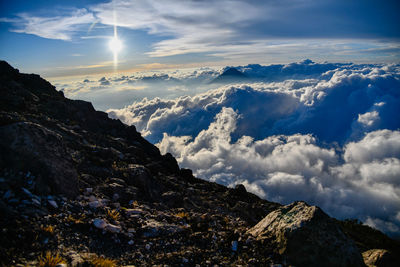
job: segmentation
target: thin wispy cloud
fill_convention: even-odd
[[[101,23],[112,25],[114,22],[112,14],[114,9],[118,16],[117,25],[133,29],[145,29],[151,34],[165,35],[167,38],[153,44],[153,50],[147,53],[151,57],[159,57],[195,53],[210,53],[215,56],[234,58],[239,55],[243,57],[243,53],[273,53],[277,50],[292,44],[303,51],[305,47],[319,51],[321,46],[316,48],[317,39],[325,38],[325,52],[327,48],[340,49],[337,45],[338,41],[328,42],[334,39],[382,38],[386,36],[379,36],[373,27],[367,27],[366,19],[362,10],[357,10],[358,14],[349,15],[341,12],[333,16],[329,11],[330,1],[323,4],[313,1],[267,1],[262,3],[251,1],[232,1],[228,0],[214,1],[142,1],[138,2],[116,0],[111,3],[102,4],[92,8]],[[357,4],[343,5],[343,8],[362,8],[361,3]],[[370,48],[377,48],[370,40]],[[282,40],[278,46],[274,40]],[[362,7],[368,12],[368,6]]]
[[[86,9],[77,9],[74,11],[64,16],[46,17],[33,16],[27,13],[22,13],[18,14],[16,18],[4,18],[3,21],[12,23],[15,28],[11,28],[11,31],[19,33],[23,33],[36,35],[48,39],[71,40],[73,35],[79,30],[82,24],[88,24],[93,22],[94,18],[93,14]]]
[[[393,11],[398,4],[393,1],[388,1],[383,4],[378,1],[351,1],[310,1],[306,0],[290,1],[240,1],[230,0],[178,1],[174,0],[156,1],[147,0],[139,1],[115,0],[110,2],[94,4],[84,9],[78,9],[64,16],[44,17],[34,16],[27,13],[20,14],[15,18],[6,18],[2,21],[13,23],[12,31],[31,34],[50,39],[70,40],[81,31],[79,38],[83,40],[108,37],[104,35],[87,31],[90,25],[83,25],[96,22],[96,28],[115,25],[130,30],[139,30],[156,37],[145,54],[150,57],[163,57],[190,54],[205,54],[212,57],[233,60],[257,59],[261,56],[270,61],[277,63],[282,56],[293,57],[300,54],[307,57],[318,58],[319,55],[331,55],[326,60],[337,58],[341,60],[364,58],[371,61],[379,59],[383,61],[400,57],[399,42],[400,34],[395,25],[400,21]]]

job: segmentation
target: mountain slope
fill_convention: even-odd
[[[119,264],[150,265],[154,264],[185,265],[233,265],[238,264],[259,266],[282,262],[287,259],[294,263],[317,263],[313,257],[300,261],[288,250],[282,249],[280,241],[289,244],[301,240],[310,228],[316,230],[315,240],[307,243],[308,248],[317,251],[323,248],[329,248],[336,253],[338,249],[317,240],[340,240],[342,250],[348,251],[348,262],[355,266],[362,266],[361,253],[349,237],[354,231],[345,226],[349,233],[344,234],[341,225],[322,212],[305,204],[293,204],[299,214],[294,217],[299,221],[294,242],[290,235],[281,237],[285,240],[277,240],[280,232],[294,231],[293,225],[278,224],[283,228],[268,228],[275,220],[266,225],[257,223],[267,215],[285,211],[287,207],[261,199],[250,193],[241,185],[233,189],[193,177],[190,170],[180,168],[171,154],[161,155],[158,149],[141,137],[134,126],[126,126],[118,120],[109,119],[105,113],[96,111],[89,102],[67,99],[48,82],[33,74],[23,74],[0,60],[0,88],[2,96],[0,100],[0,167],[0,225],[2,232],[0,239],[1,263],[5,265],[25,264],[37,266],[39,256],[45,252],[57,253],[72,266],[92,262],[101,255],[113,259]],[[355,234],[361,251],[377,248],[392,248],[396,246],[389,238],[390,247],[377,247],[374,242],[366,244]],[[263,237],[250,230],[256,223]],[[334,256],[329,262],[342,264],[347,258],[336,261]],[[330,227],[319,228],[319,222],[323,222]]]

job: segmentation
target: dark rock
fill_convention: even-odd
[[[183,229],[182,227],[178,225],[161,222],[151,219],[146,221],[146,223],[142,228],[142,235],[145,237],[151,237],[166,236],[176,234],[184,230]]]
[[[179,172],[179,167],[177,162],[175,158],[169,153],[163,155],[163,161],[165,168],[171,172],[171,173],[175,174]]]
[[[154,178],[150,171],[145,167],[141,165],[134,164],[130,164],[126,170],[126,174],[125,181],[128,185],[136,186],[145,197],[149,197],[152,199],[157,199],[162,191],[162,186],[158,180]]]
[[[186,180],[191,182],[195,181],[195,176],[194,178],[193,173],[191,169],[181,168],[179,172],[181,177],[182,177]]]
[[[139,189],[133,186],[129,186],[114,182],[114,183],[105,184],[99,187],[99,191],[111,199],[112,198],[114,198],[114,195],[117,194],[118,198],[119,201],[123,203],[127,203],[132,200],[136,199],[139,194]]]
[[[68,196],[76,196],[78,192],[78,176],[72,160],[64,145],[62,136],[55,132],[38,124],[27,122],[20,122],[0,127],[0,145],[5,151],[9,151],[6,161],[8,166],[14,166],[14,168],[30,170],[39,177],[36,186],[36,191],[40,194],[47,194],[51,193],[64,194]]]
[[[108,182],[111,183],[115,183],[125,186],[127,185],[125,181],[123,179],[119,178],[112,177],[114,178],[110,178]]]
[[[247,191],[244,185],[243,184],[239,184],[235,186],[235,189],[238,194],[242,195],[246,193],[247,193]]]
[[[162,202],[169,207],[173,207],[177,208],[178,207],[182,207],[183,203],[183,198],[181,194],[177,192],[173,191],[170,191],[163,193],[161,197]]]

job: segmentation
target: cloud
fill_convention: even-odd
[[[0,21],[12,23],[15,27],[13,31],[37,35],[44,38],[69,40],[81,30],[80,25],[88,23],[96,22],[96,29],[105,28],[116,25],[125,29],[138,30],[142,34],[157,36],[146,38],[152,40],[151,48],[146,54],[151,57],[162,57],[189,54],[197,54],[209,56],[213,61],[223,58],[237,62],[261,61],[268,62],[282,62],[282,57],[286,62],[289,58],[312,57],[319,57],[323,54],[325,60],[337,59],[346,60],[351,59],[367,61],[394,61],[399,58],[399,32],[397,26],[400,22],[397,15],[398,3],[391,1],[382,4],[378,1],[353,1],[349,3],[343,0],[329,1],[294,1],[289,0],[275,1],[204,0],[200,1],[193,0],[185,1],[170,0],[160,1],[145,0],[141,1],[114,0],[109,2],[93,4],[68,14],[45,17],[36,16],[29,13],[20,14],[15,18],[4,18]],[[104,38],[106,31],[100,31],[89,37],[87,30],[79,37],[83,39]],[[377,15],[375,10],[380,10],[384,16]],[[53,12],[59,15],[59,10]]]
[[[151,56],[164,56],[206,51],[215,50],[217,45],[224,45],[236,34],[233,26],[249,20],[249,15],[261,16],[260,11],[254,6],[246,2],[240,1],[221,1],[215,2],[205,1],[201,2],[197,1],[184,1],[186,2],[166,0],[161,2],[157,1],[142,1],[138,2],[122,1],[115,1],[98,5],[92,8],[93,11],[103,24],[112,25],[116,22],[118,26],[134,29],[145,29],[151,34],[174,37],[166,39],[154,44],[154,51],[148,53]],[[114,20],[114,11],[118,14],[118,19]]]
[[[31,34],[50,39],[71,40],[72,36],[79,28],[83,24],[88,24],[94,22],[95,18],[94,18],[93,14],[83,7],[82,9],[77,9],[69,14],[64,16],[46,17],[40,17],[25,13],[18,14],[17,18],[9,19],[3,19],[3,21],[10,22],[16,27],[10,31],[14,31],[12,32]]]
[[[274,135],[258,141],[246,135],[233,142],[231,136],[237,128],[237,121],[240,116],[231,108],[222,108],[208,128],[201,131],[196,137],[185,136],[177,137],[166,134],[158,145],[162,153],[170,152],[174,154],[182,167],[193,169],[198,177],[230,186],[240,183],[244,184],[248,190],[266,199],[286,204],[296,200],[304,200],[321,207],[331,215],[340,218],[358,218],[391,234],[398,234],[400,222],[396,216],[400,211],[400,152],[400,131],[381,130],[369,133],[358,142],[352,142],[343,147],[343,153],[339,152],[333,147],[327,147],[319,144],[317,139],[311,135]],[[378,221],[385,223],[371,223]]]
[[[371,112],[367,112],[363,114],[359,114],[358,116],[358,120],[357,121],[362,124],[366,126],[372,126],[378,119],[379,121],[379,114],[377,111],[373,111]]]
[[[156,97],[173,99],[184,94],[194,95],[208,90],[215,86],[209,83],[220,73],[210,68],[202,68],[194,70],[192,69],[153,71],[137,72],[116,74],[88,75],[78,77],[58,78],[51,79],[52,84],[56,85],[57,89],[63,90],[65,95],[70,98],[91,101],[96,109],[105,111],[111,108],[122,108],[131,104],[136,101],[141,101],[145,98],[152,99]],[[98,64],[86,66],[78,66],[73,68],[96,68],[96,65],[100,69],[109,63],[112,65],[112,62],[102,62]]]
[[[106,86],[110,85],[110,81],[108,80],[104,77],[103,77],[97,81],[101,84],[99,85]]]
[[[171,152],[182,167],[191,168],[198,177],[230,186],[243,183],[249,191],[269,200],[287,203],[297,200],[305,200],[321,207],[331,215],[340,218],[356,218],[396,236],[400,225],[400,122],[397,115],[400,111],[400,65],[367,65],[315,63],[308,60],[298,63],[265,66],[253,65],[235,67],[255,80],[241,84],[229,84],[203,93],[171,99],[154,98],[136,102],[122,109],[109,110],[109,116],[120,119],[126,123],[135,125],[140,132],[159,147],[162,153]]]
[[[400,114],[400,94],[396,88],[400,88],[399,65],[376,65],[320,64],[307,61],[293,64],[264,66],[256,65],[248,65],[237,68],[256,80],[249,84],[226,85],[214,90],[191,96],[182,96],[174,100],[158,98],[135,103],[120,110],[109,109],[109,116],[122,119],[126,124],[134,124],[151,142],[157,142],[162,138],[163,132],[177,136],[186,135],[195,136],[212,122],[215,115],[221,111],[222,107],[230,107],[241,115],[237,128],[232,138],[236,139],[243,135],[251,136],[257,139],[276,134],[312,133],[322,141],[342,143],[359,138],[367,131],[386,128],[394,130],[400,128],[400,123],[393,114]]]
[[[329,50],[334,53],[354,53],[359,50],[363,53],[374,53],[398,55],[398,46],[397,42],[376,43],[377,39],[399,36],[396,25],[398,20],[391,3],[384,7],[386,16],[371,23],[370,17],[376,9],[375,3],[354,2],[332,1],[321,3],[313,1],[268,1],[264,2],[225,0],[215,1],[208,0],[202,1],[178,1],[172,0],[160,1],[142,1],[136,2],[130,1],[116,0],[111,2],[95,5],[90,8],[103,25],[117,25],[124,28],[145,30],[150,34],[164,37],[152,45],[153,50],[147,53],[151,57],[160,57],[193,53],[207,53],[214,56],[235,59],[251,58],[258,59],[260,55],[266,54],[270,57],[274,54],[290,54],[307,51],[310,56]],[[350,39],[359,39],[363,39],[362,47]],[[354,12],[333,12],[337,9],[342,10],[357,10]],[[374,28],[373,23],[382,25]],[[114,19],[114,12],[119,15]]]

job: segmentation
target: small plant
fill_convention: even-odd
[[[176,214],[175,215],[175,216],[183,219],[184,218],[188,218],[189,216],[190,215],[186,212],[180,212]]]
[[[84,223],[84,218],[85,220],[86,216],[85,214],[82,214],[80,218],[75,218],[71,215],[70,215],[65,219],[69,222],[71,222],[75,224],[80,224]]]
[[[65,262],[59,254],[52,254],[51,252],[47,251],[46,254],[39,257],[38,262],[39,266],[44,267],[54,267],[58,265],[59,264],[65,263]]]
[[[116,210],[107,210],[107,216],[111,219],[115,221],[118,221],[120,218],[120,213]]]
[[[229,217],[224,217],[223,219],[226,224],[229,224],[230,222],[230,221]]]
[[[92,257],[90,264],[91,262],[92,266],[99,267],[113,267],[117,266],[117,264],[115,260],[109,259],[102,257],[94,257],[93,259]]]
[[[41,227],[44,232],[51,234],[55,233],[54,232],[55,227],[51,225],[45,227]]]

